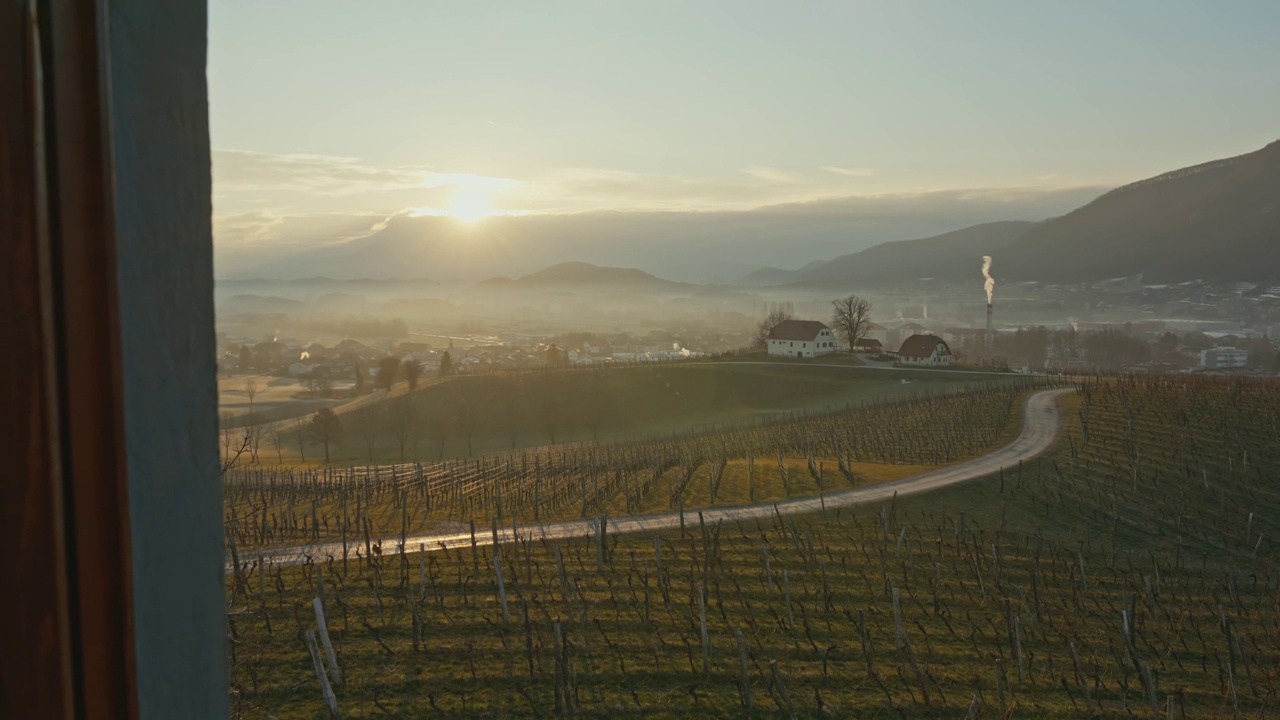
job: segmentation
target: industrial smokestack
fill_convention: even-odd
[[[985,343],[988,348],[991,346],[993,337],[993,305],[988,302],[986,313],[986,326]]]
[[[993,294],[995,282],[990,273],[992,258],[991,256],[983,256],[982,271],[984,278],[984,290],[986,294],[987,302],[986,324],[985,343],[987,347],[991,346],[993,338]]]

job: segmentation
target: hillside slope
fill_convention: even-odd
[[[976,274],[982,256],[1004,249],[1025,235],[1036,223],[1008,221],[981,224],[927,238],[886,243],[855,253],[844,255],[795,274],[793,281],[807,283],[850,280],[894,282],[926,277],[937,278],[956,278]]]
[[[1196,279],[1215,281],[1269,280],[1280,276],[1280,141],[1248,154],[1178,170],[1115,189],[1075,211],[1034,226],[999,258],[1000,275],[1054,282],[1078,282],[1142,274],[1147,282],[1177,282]]]

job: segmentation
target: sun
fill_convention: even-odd
[[[487,198],[482,190],[472,187],[460,188],[454,193],[451,204],[449,214],[456,219],[465,223],[475,222],[485,217],[489,214]]]

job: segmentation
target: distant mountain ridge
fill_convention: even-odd
[[[494,278],[484,281],[479,285],[493,287],[530,286],[557,286],[561,287],[602,286],[615,289],[624,288],[658,290],[672,290],[689,289],[696,286],[663,279],[638,269],[600,266],[585,262],[571,261],[556,264],[517,279]]]
[[[775,284],[839,282],[895,282],[919,278],[962,279],[974,276],[981,255],[994,256],[996,278],[1064,283],[1093,282],[1116,277],[1142,276],[1147,283],[1167,283],[1200,280],[1217,281],[1270,281],[1280,279],[1280,144],[1280,140],[1253,152],[1170,171],[1108,191],[1069,213],[1039,222],[990,222],[922,239],[884,243],[795,272],[765,268],[742,279],[742,284],[759,284],[763,278]]]
[[[798,271],[789,279],[789,283],[821,283],[854,280],[865,282],[894,282],[922,278],[949,278],[973,275],[982,255],[1005,248],[1025,235],[1036,223],[1021,221],[1005,221],[978,225],[923,239],[889,242],[859,252],[841,256],[821,264]]]
[[[692,211],[601,211],[561,214],[496,215],[468,225],[450,217],[396,213],[370,226],[369,234],[339,241],[302,234],[281,234],[269,242],[217,243],[221,280],[306,277],[357,278],[419,277],[442,283],[473,283],[500,276],[516,278],[568,259],[585,261],[603,267],[631,267],[676,281],[728,283],[762,266],[789,267],[799,259],[828,258],[888,241],[927,236],[983,222],[1010,219],[1036,220],[1065,212],[1097,196],[1105,188],[1075,187],[1040,190],[969,189],[899,195],[842,197],[740,210]],[[291,233],[286,222],[280,233]]]
[[[1172,171],[1110,191],[1074,211],[1037,225],[1010,247],[1007,256],[1001,258],[1002,272],[1022,278],[1054,282],[1080,282],[1141,274],[1146,282],[1163,283],[1200,279],[1214,281],[1259,281],[1280,278],[1280,140],[1254,152]]]

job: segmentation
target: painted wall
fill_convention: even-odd
[[[142,719],[228,717],[220,478],[217,451],[210,168],[205,63],[208,12],[204,0],[108,0],[111,102],[116,168],[116,212],[122,334],[139,701]]]
[[[834,335],[828,330],[822,330],[817,338],[811,341],[767,340],[767,354],[772,356],[787,357],[813,357],[827,355],[835,352],[837,343]]]

